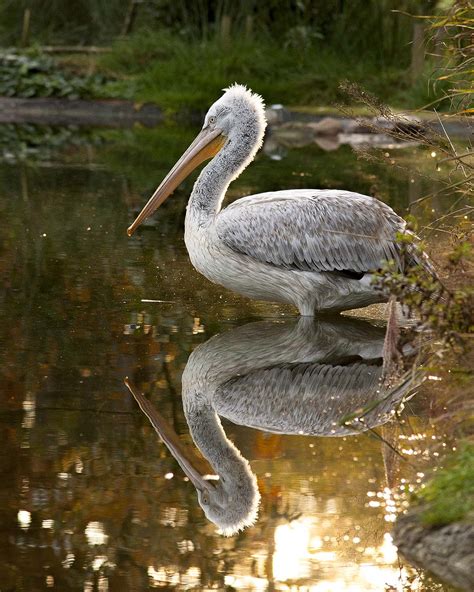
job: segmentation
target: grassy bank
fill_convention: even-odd
[[[279,43],[272,37],[264,35],[258,38],[236,37],[224,42],[218,35],[206,40],[187,39],[168,30],[156,31],[143,31],[112,44],[111,52],[99,56],[82,54],[46,56],[34,47],[24,51],[0,50],[0,96],[82,98],[122,98],[142,102],[154,102],[169,113],[190,110],[205,110],[220,94],[223,88],[235,82],[244,83],[263,96],[267,104],[282,103],[287,106],[331,110],[348,99],[340,89],[341,82],[347,80],[357,83],[387,104],[403,109],[415,109],[432,102],[435,97],[429,74],[430,65],[426,64],[427,74],[412,85],[408,73],[409,65],[401,60],[386,61],[384,54],[367,52],[360,54],[325,44],[319,40],[308,42],[305,38]],[[438,84],[436,90],[438,97],[442,90]]]
[[[424,508],[421,518],[424,524],[431,526],[440,526],[462,520],[474,521],[474,443],[468,441],[463,443],[458,451],[450,459],[445,467],[436,474],[416,496],[417,501],[423,504]]]
[[[47,80],[39,91],[49,96],[72,95],[78,89],[85,94],[94,85],[95,97],[114,97],[155,102],[167,110],[204,109],[227,86],[236,81],[245,83],[263,95],[267,103],[283,103],[289,106],[330,107],[346,98],[338,89],[343,79],[356,82],[386,103],[399,108],[419,108],[439,98],[462,70],[459,59],[464,47],[468,47],[471,22],[466,1],[422,0],[303,0],[291,3],[284,0],[267,0],[260,2],[229,2],[225,0],[203,0],[197,3],[162,0],[158,2],[136,2],[83,0],[80,12],[72,5],[55,0],[46,4],[40,0],[24,0],[14,3],[0,1],[0,45],[14,47],[54,46],[55,57],[59,45],[94,46],[112,46],[110,54],[100,58],[95,55],[62,55],[57,62],[74,74],[80,73],[88,80],[83,90],[79,80],[54,80],[50,85]],[[4,85],[10,93],[16,85],[23,94],[35,92],[27,81],[15,81],[9,76]],[[443,83],[434,80],[447,65],[451,68]],[[90,78],[94,73],[105,76],[108,81],[98,85]],[[33,69],[29,74],[38,86],[41,82]],[[49,65],[43,60],[38,66],[43,74]],[[419,61],[425,54],[424,75]],[[409,71],[415,64],[416,77]]]
[[[339,89],[340,82],[345,79],[358,82],[384,101],[399,107],[416,108],[433,100],[428,77],[422,78],[414,86],[410,84],[406,64],[400,63],[396,65],[385,63],[382,57],[368,54],[359,56],[317,43],[279,43],[268,36],[254,40],[241,37],[225,43],[217,37],[206,41],[186,40],[166,31],[158,32],[144,32],[113,44],[112,52],[99,60],[98,67],[104,75],[117,79],[107,89],[110,94],[142,101],[154,101],[166,110],[203,109],[219,96],[221,89],[236,81],[246,84],[264,96],[267,103],[282,103],[289,105],[333,106],[345,98]]]

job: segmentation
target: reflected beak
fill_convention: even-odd
[[[127,231],[128,236],[131,236],[138,226],[154,212],[192,171],[204,161],[215,156],[225,143],[226,139],[221,130],[217,129],[211,130],[207,128],[201,131],[165,178]]]
[[[139,392],[135,386],[126,378],[124,382],[142,410],[158,434],[173,456],[177,461],[186,475],[198,490],[208,489],[213,484],[208,480],[203,476],[214,472],[205,461],[196,455],[194,451],[181,443],[179,437],[171,426],[143,394]]]

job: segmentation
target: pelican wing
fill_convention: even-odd
[[[289,190],[255,195],[237,200],[218,215],[216,225],[218,236],[232,250],[249,256],[256,260],[281,267],[306,271],[351,271],[362,273],[378,269],[384,260],[393,259],[399,262],[399,250],[395,240],[397,232],[405,229],[405,222],[387,205],[374,198],[356,193],[336,190]]]

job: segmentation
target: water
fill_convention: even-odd
[[[0,343],[0,428],[3,445],[0,452],[0,590],[142,591],[154,588],[205,589],[352,591],[402,590],[411,568],[401,568],[390,535],[396,505],[403,507],[403,483],[416,484],[435,459],[428,452],[427,441],[450,442],[434,419],[428,391],[411,400],[398,422],[374,421],[374,431],[351,435],[317,428],[300,408],[304,428],[292,424],[292,431],[323,435],[285,435],[284,410],[268,404],[264,386],[257,392],[264,412],[279,425],[270,432],[252,429],[236,411],[233,423],[223,418],[223,428],[256,479],[261,498],[256,524],[231,537],[223,537],[203,513],[191,482],[140,410],[123,382],[126,376],[144,393],[188,450],[195,450],[183,410],[181,377],[191,351],[212,351],[211,336],[224,333],[221,360],[232,350],[247,370],[259,357],[276,367],[300,363],[350,366],[361,362],[372,377],[380,370],[381,322],[328,320],[317,335],[304,333],[276,352],[276,344],[287,329],[296,330],[293,308],[249,301],[208,282],[191,267],[182,240],[185,205],[193,180],[188,180],[137,235],[128,240],[125,230],[139,208],[192,138],[195,130],[168,126],[159,129],[79,134],[39,130],[27,132],[9,128],[0,169],[0,205],[2,290],[0,308],[3,337]],[[442,189],[442,180],[414,177],[413,170],[433,171],[433,159],[426,149],[385,150],[381,163],[359,159],[347,146],[326,154],[314,145],[261,156],[230,189],[230,198],[265,190],[295,187],[343,187],[379,196],[400,212],[421,197]],[[452,196],[439,192],[434,200],[424,200],[414,209],[426,224],[449,211]],[[356,411],[374,399],[372,390],[356,401]],[[249,345],[244,338],[258,320],[263,322]],[[417,580],[418,590],[434,589],[426,575]],[[298,392],[286,407],[298,411]],[[403,461],[384,441],[402,450]]]

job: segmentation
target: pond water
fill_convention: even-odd
[[[192,138],[195,130],[169,125],[154,130],[82,131],[5,127],[0,176],[1,265],[3,280],[0,304],[3,337],[0,343],[0,476],[0,590],[137,591],[152,589],[309,590],[318,592],[445,589],[400,563],[390,533],[397,510],[404,506],[403,488],[417,483],[451,441],[433,418],[443,410],[434,408],[427,388],[411,400],[395,422],[388,415],[413,384],[387,394],[379,390],[384,326],[380,321],[334,318],[308,325],[298,321],[291,307],[249,301],[210,283],[191,268],[183,242],[183,219],[192,180],[188,180],[135,237],[128,239],[125,230],[149,195]],[[379,161],[359,158],[347,145],[329,153],[312,144],[303,148],[271,150],[261,156],[230,188],[229,199],[265,190],[298,187],[339,187],[376,195],[404,214],[410,205],[426,225],[446,214],[453,205],[452,196],[443,191],[443,170],[436,180],[434,158],[422,147],[383,149]],[[193,485],[182,470],[183,458],[194,456],[205,474],[204,459],[198,455],[190,431],[220,479],[206,481],[232,499],[213,522],[205,517]],[[194,393],[181,387],[182,373],[205,394],[206,422],[195,421],[202,410],[182,410]],[[125,377],[150,400],[166,446],[124,384]],[[381,397],[384,401],[359,425],[341,426],[341,420]],[[214,522],[232,526],[255,519],[255,524],[230,537],[222,536]],[[223,435],[214,418],[214,409],[222,416]],[[181,441],[180,451],[169,443]],[[417,201],[430,193],[434,199]],[[432,452],[432,440],[441,452]]]

